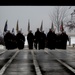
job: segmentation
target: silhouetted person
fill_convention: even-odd
[[[53,45],[53,48],[51,49],[55,49],[56,47],[56,35],[54,29],[52,32],[52,36],[53,38],[52,39],[53,43],[52,41]]]
[[[56,34],[56,48],[59,49],[61,48],[61,34]]]
[[[17,45],[18,49],[23,49],[24,48],[25,38],[25,37],[21,32],[20,30],[16,35]]]
[[[37,46],[38,44],[38,49],[40,49],[39,45],[40,43],[41,35],[41,31],[40,33],[39,28],[37,28],[37,31],[35,33],[35,39],[34,40],[35,44],[34,45],[37,50]]]
[[[55,34],[52,32],[51,28],[47,34],[47,47],[50,49],[55,49],[55,44],[54,46],[55,42],[54,44],[55,40]]]
[[[28,45],[29,49],[33,49],[33,46],[34,36],[31,30],[30,30],[28,34],[27,33],[27,37]]]
[[[66,49],[67,43],[68,40],[69,42],[69,38],[67,34],[65,33],[67,32],[62,32],[61,35],[61,46],[62,44],[61,49]]]
[[[40,31],[41,34],[40,36],[40,40],[39,43],[40,41],[39,45],[39,49],[44,49],[45,47],[46,35],[43,30],[41,33]]]
[[[10,34],[10,30],[9,32],[8,30],[4,36],[4,40],[6,48],[7,49],[13,49],[17,48],[16,41],[15,37],[16,39],[15,34],[14,36],[11,32]]]
[[[12,36],[12,48],[17,48],[17,46],[16,35],[12,33],[11,32]]]
[[[11,36],[10,31],[7,31],[4,35],[4,40],[6,49],[9,49],[10,39],[11,41],[11,37],[10,34]]]

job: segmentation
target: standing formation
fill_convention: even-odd
[[[24,47],[25,38],[23,34],[19,31],[16,35],[12,33],[9,31],[7,31],[4,35],[4,40],[6,49],[13,49],[18,48],[19,49],[23,49]]]
[[[33,47],[36,49],[40,50],[40,49],[45,49],[45,48],[51,49],[52,50],[52,49],[56,49],[57,48],[57,49],[66,49],[66,46],[67,46],[67,41],[69,41],[69,38],[65,31],[64,31],[59,34],[56,34],[51,28],[47,34],[47,35],[44,33],[44,31],[40,31],[38,27],[34,35],[33,34],[31,31],[28,33],[28,35],[27,35],[27,40],[28,40],[28,47],[29,47],[29,49],[33,49]],[[33,46],[34,45],[34,46]]]
[[[61,33],[60,34],[56,34],[54,30],[55,30],[53,25],[53,21],[52,24],[51,29],[48,30],[50,31],[46,34],[44,33],[43,28],[43,20],[41,23],[41,27],[40,28],[36,28],[38,29],[36,30],[34,35],[32,32],[32,30],[30,30],[30,20],[28,20],[28,32],[27,36],[28,46],[29,49],[34,49],[32,48],[38,49],[38,50],[47,48],[52,50],[53,49],[57,49],[55,48],[62,49],[66,49],[67,43],[68,40],[69,42],[69,38],[67,34],[66,33],[65,31],[64,33],[63,23],[61,24],[60,29]],[[12,33],[8,30],[7,29],[8,25],[7,27],[7,21],[6,21],[4,29],[4,39],[5,45],[7,49],[16,49],[14,48],[23,49],[24,48],[25,38],[25,37],[21,31],[19,31],[18,20],[17,23],[16,29],[17,33],[15,36],[14,32],[14,28],[12,29]]]
[[[60,49],[66,49],[67,43],[68,40],[69,42],[69,38],[67,34],[66,35],[66,31],[65,33],[64,31],[59,34],[57,34],[52,30],[50,29],[48,33],[46,34],[45,35],[44,31],[40,31],[38,27],[36,31],[34,35],[30,29],[29,33],[27,34],[28,48],[30,49],[34,49],[32,48],[38,49],[38,50],[47,48],[51,50],[53,49],[57,49],[55,48]],[[16,34],[9,32],[11,31],[7,31],[4,35],[4,40],[6,48],[7,49],[16,49],[14,48],[23,49],[24,48],[25,38],[25,37],[21,31],[17,31],[19,32],[15,35]]]

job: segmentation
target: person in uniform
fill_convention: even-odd
[[[12,34],[12,43],[11,41],[12,45],[12,49],[18,48],[17,47],[16,35],[14,33],[10,33]]]
[[[27,35],[28,47],[29,49],[33,49],[33,46],[34,36],[31,30],[30,30],[28,34]]]
[[[52,49],[50,50],[55,49],[55,44],[54,46],[55,42],[55,33],[50,29],[48,33],[47,34],[47,45],[48,49]]]
[[[39,28],[37,28],[37,31],[35,33],[34,38],[35,36],[34,42],[35,44],[34,45],[36,49],[40,49],[40,46],[38,45],[40,45],[41,33],[39,30]]]
[[[56,35],[56,49],[60,49],[61,47],[61,34],[59,33],[57,34]]]
[[[6,33],[4,35],[4,40],[6,49],[9,49],[10,42],[9,42],[11,39],[11,35],[10,31],[6,31]]]
[[[17,45],[18,49],[23,49],[24,48],[25,38],[25,37],[21,32],[20,30],[16,35],[16,37]]]
[[[40,41],[39,46],[40,49],[45,49],[45,47],[46,35],[43,30],[42,32],[41,30],[41,36],[40,34],[41,37],[39,43]]]
[[[53,48],[51,49],[55,49],[56,47],[56,34],[54,30],[52,30],[52,36],[53,40],[52,38],[53,42]]]
[[[16,41],[16,39],[15,35],[13,35],[9,30],[5,33],[4,38],[4,40],[6,49],[9,49],[7,50],[12,49],[13,49],[17,48]]]
[[[69,38],[65,31],[64,30],[61,34],[61,46],[62,44],[61,49],[66,49],[67,47],[67,41],[69,41]]]

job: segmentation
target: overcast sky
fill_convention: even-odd
[[[18,25],[19,23],[19,29],[23,28],[22,29],[22,32],[25,34],[27,34],[28,20],[29,18],[30,20],[30,30],[31,28],[32,32],[35,32],[37,27],[40,27],[41,26],[41,22],[43,19],[43,27],[44,29],[42,30],[48,31],[51,25],[51,21],[49,15],[49,14],[52,10],[53,12],[54,6],[0,6],[0,30],[2,33],[5,25],[6,20],[8,20],[8,28],[11,32],[12,28],[16,29],[17,19],[19,21]],[[16,34],[16,31],[15,32]]]

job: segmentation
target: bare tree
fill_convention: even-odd
[[[71,18],[69,22],[68,20],[66,27],[68,27],[70,32],[75,29],[75,8],[74,10],[71,14]]]
[[[55,25],[58,32],[60,31],[61,20],[62,22],[63,20],[63,25],[66,25],[64,23],[68,21],[68,17],[70,14],[69,12],[68,14],[70,6],[55,6],[53,11],[49,14],[49,16],[51,20],[54,24]]]

